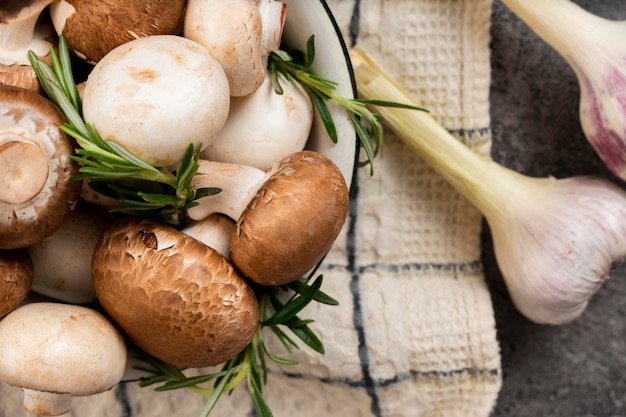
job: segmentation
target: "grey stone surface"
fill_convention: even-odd
[[[622,266],[595,296],[582,317],[570,325],[557,327],[536,325],[522,317],[512,305],[501,277],[496,267],[488,231],[484,233],[486,274],[492,292],[502,356],[503,385],[493,417],[626,417],[626,267]],[[563,177],[580,174],[597,174],[613,179],[593,151],[582,134],[578,118],[578,84],[573,72],[561,57],[534,34],[499,1],[495,0],[493,8],[492,35],[492,74],[491,103],[493,134],[493,159],[527,175]],[[613,19],[626,19],[626,2],[610,0],[575,0],[577,4],[599,15]]]

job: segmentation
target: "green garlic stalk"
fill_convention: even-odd
[[[528,177],[502,166],[470,149],[456,139],[428,113],[395,108],[373,106],[398,137],[453,186],[484,215],[492,232],[496,259],[512,299],[519,311],[532,321],[545,324],[565,324],[577,318],[584,310],[589,300],[626,256],[626,192],[608,180],[594,177],[574,177],[565,179]],[[362,47],[357,46],[350,52],[360,96],[416,105],[406,91],[377,65]]]

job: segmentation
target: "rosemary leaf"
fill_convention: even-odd
[[[364,104],[371,102],[381,106],[401,107],[414,110],[425,111],[422,108],[377,100],[363,100],[346,98],[335,92],[338,86],[336,82],[320,77],[311,70],[315,55],[314,35],[307,40],[306,53],[297,50],[289,51],[274,51],[269,54],[269,62],[268,67],[273,76],[274,88],[277,94],[283,93],[278,74],[282,74],[286,80],[294,80],[304,86],[309,93],[320,115],[326,130],[334,143],[338,140],[333,119],[328,117],[328,107],[319,103],[331,100],[343,107],[355,129],[359,143],[365,151],[366,160],[358,162],[360,167],[370,165],[370,175],[374,174],[373,163],[383,139],[383,132],[382,125],[378,119]]]
[[[284,323],[294,317],[308,305],[312,301],[322,285],[323,277],[320,275],[307,290],[304,291],[287,304],[268,319],[262,323],[265,326],[271,326]]]
[[[155,391],[161,392],[165,391],[169,391],[178,389],[187,388],[201,384],[212,380],[221,375],[217,374],[210,374],[208,375],[203,375],[192,377],[187,377],[184,379],[177,381],[169,381],[159,387],[155,388]]]
[[[313,90],[309,88],[311,98],[320,116],[324,126],[329,136],[333,143],[338,143],[338,136],[335,124],[329,109],[324,99],[318,94]]]
[[[339,305],[339,302],[335,299],[326,294],[320,290],[315,294],[314,301],[324,304],[334,306]],[[301,280],[296,280],[288,284],[287,283],[287,287],[299,294],[300,294],[309,288],[305,281],[300,279]]]
[[[236,371],[236,368],[231,368],[219,381],[219,382],[215,387],[212,394],[211,394],[200,412],[199,417],[208,417],[210,413],[213,409],[217,403],[224,391],[226,386]]]
[[[139,386],[141,387],[145,387],[156,384],[168,381],[170,377],[166,375],[154,375],[156,376],[144,378],[139,381]],[[150,370],[138,368],[136,369],[146,372]]]
[[[105,142],[112,150],[117,156],[126,161],[130,165],[135,166],[144,170],[154,172],[158,175],[158,170],[154,167],[144,161],[121,145],[116,142],[110,140]]]
[[[292,353],[292,348],[299,349],[298,344],[294,341],[281,329],[277,326],[271,326],[270,328],[282,344],[285,349],[288,353]]]
[[[140,197],[145,201],[149,203],[164,205],[175,205],[181,201],[178,197],[164,194],[156,194],[141,192],[141,191],[136,194]]]
[[[321,341],[317,336],[308,326],[302,327],[294,327],[289,329],[308,346],[315,351],[322,354],[326,353],[324,347]]]
[[[283,365],[297,365],[298,363],[297,361],[280,357],[272,354],[267,348],[264,343],[258,348],[262,350],[262,355],[258,355],[264,357],[265,356],[271,360],[272,362]]]

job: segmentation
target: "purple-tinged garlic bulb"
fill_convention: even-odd
[[[580,116],[581,126],[587,139],[609,170],[621,179],[626,181],[626,21],[613,21],[594,15],[568,0],[501,0],[541,38],[558,52],[570,65],[577,77],[580,87]]]
[[[573,177],[562,179],[548,178],[519,180],[506,203],[498,203],[502,211],[492,213],[489,208],[482,206],[492,234],[496,259],[513,302],[519,311],[534,322],[545,324],[563,324],[573,321],[585,310],[589,300],[601,287],[613,271],[626,258],[626,192],[616,185],[604,179],[593,177]]]

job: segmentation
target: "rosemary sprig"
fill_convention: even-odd
[[[380,100],[369,100],[344,97],[336,92],[337,82],[320,77],[311,70],[315,57],[315,42],[314,35],[311,35],[307,42],[306,52],[298,50],[277,50],[270,53],[268,61],[269,70],[272,75],[274,88],[279,95],[283,93],[279,75],[281,75],[288,81],[294,80],[302,85],[309,94],[332,141],[337,143],[338,135],[335,124],[327,104],[329,100],[333,101],[343,107],[355,129],[360,144],[366,155],[366,160],[358,162],[361,167],[369,165],[371,176],[373,172],[373,162],[382,145],[383,137],[382,117],[378,114],[370,111],[366,106],[371,105],[401,108],[423,111],[427,111],[426,109],[399,103]]]
[[[187,209],[197,204],[196,199],[219,192],[217,188],[196,189],[190,185],[191,179],[199,167],[198,160],[201,149],[190,144],[177,172],[172,172],[163,167],[154,167],[114,141],[102,139],[91,124],[84,122],[82,115],[82,105],[72,72],[70,53],[64,36],[59,36],[59,53],[51,48],[52,66],[41,60],[33,51],[29,51],[29,60],[45,92],[51,101],[55,103],[65,115],[67,122],[61,126],[62,130],[75,139],[80,148],[70,158],[81,164],[80,172],[72,180],[90,180],[90,185],[96,191],[119,201],[121,205],[114,211],[131,211],[141,215],[160,218],[170,223],[179,224],[184,223]],[[147,183],[159,184],[155,192],[147,192],[141,187]]]
[[[309,326],[314,320],[298,318],[298,314],[313,301],[329,305],[337,305],[338,301],[321,291],[324,276],[320,275],[309,285],[310,278],[298,280],[285,286],[272,287],[259,296],[260,310],[260,321],[253,339],[243,351],[222,366],[220,370],[214,373],[189,377],[177,368],[138,350],[138,356],[147,366],[138,369],[152,375],[141,380],[139,384],[143,387],[154,386],[156,391],[165,391],[186,388],[209,397],[198,417],[207,417],[223,393],[232,391],[236,386],[245,381],[249,390],[256,413],[260,417],[272,417],[272,412],[263,397],[263,386],[267,383],[269,362],[285,365],[294,365],[298,362],[271,353],[265,343],[263,329],[268,328],[280,341],[288,353],[299,348],[298,342],[283,330],[284,327],[310,348],[319,353],[324,353],[323,344]],[[285,295],[291,295],[287,301],[281,301]],[[211,387],[202,387],[207,383],[212,383]]]

